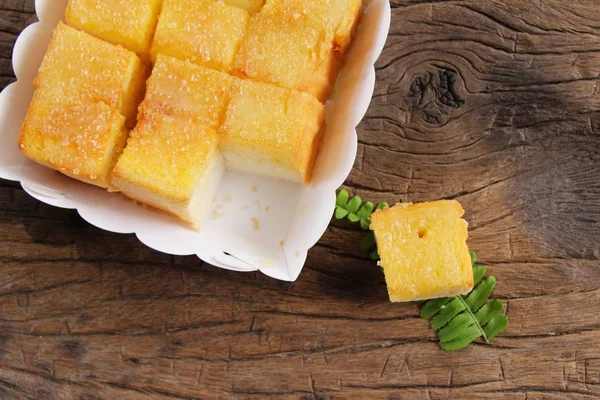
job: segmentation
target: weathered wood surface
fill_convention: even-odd
[[[443,398],[588,399],[600,397],[600,168],[600,1],[465,0],[461,1],[394,0],[391,35],[379,64],[376,93],[366,119],[360,126],[359,157],[346,186],[368,199],[393,201],[457,198],[464,204],[471,227],[470,244],[498,278],[497,296],[507,301],[511,328],[491,344],[477,344],[459,353],[444,353],[437,348],[427,322],[417,318],[416,305],[388,305],[381,272],[356,247],[361,233],[335,222],[309,256],[308,264],[296,284],[283,284],[257,274],[228,273],[199,263],[194,257],[172,257],[149,250],[131,236],[111,234],[87,225],[75,212],[51,208],[28,197],[16,183],[0,182],[0,399],[264,399],[439,399]],[[12,81],[10,50],[18,33],[33,20],[33,0],[0,0],[0,88]]]

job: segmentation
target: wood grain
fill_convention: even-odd
[[[391,34],[377,68],[378,78],[374,100],[359,130],[359,154],[346,188],[375,201],[422,201],[443,198],[458,198],[468,211],[471,246],[499,280],[496,295],[507,303],[510,328],[491,344],[478,343],[459,353],[440,352],[427,322],[419,318],[416,304],[389,304],[380,270],[356,247],[362,234],[344,223],[334,223],[311,253],[305,270],[294,285],[277,282],[258,274],[240,274],[218,270],[190,257],[172,257],[149,250],[132,236],[111,234],[87,225],[75,212],[51,208],[28,197],[16,183],[0,181],[0,399],[163,399],[465,399],[591,399],[600,397],[600,94],[600,5],[597,1],[507,0],[394,0]],[[0,88],[13,80],[9,54],[18,33],[35,19],[32,0],[0,0]]]

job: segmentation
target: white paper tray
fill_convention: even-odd
[[[213,207],[213,211],[200,232],[189,230],[172,217],[148,210],[116,194],[78,182],[28,160],[18,151],[17,138],[33,93],[32,83],[43,57],[53,29],[63,17],[67,0],[35,0],[36,11],[40,21],[26,28],[18,38],[13,53],[13,64],[17,81],[6,88],[0,96],[0,178],[19,181],[28,194],[43,202],[61,208],[76,209],[86,221],[105,230],[120,233],[133,233],[150,248],[173,255],[196,255],[205,262],[227,269],[241,271],[260,271],[274,278],[290,281],[296,280],[305,262],[308,251],[322,236],[331,218],[335,203],[335,192],[351,171],[357,151],[356,127],[365,114],[373,93],[375,80],[374,64],[383,49],[389,29],[391,12],[388,0],[364,0],[365,12],[332,100],[327,104],[327,128],[322,150],[318,158],[312,184],[306,187],[272,179],[232,172],[226,173]]]

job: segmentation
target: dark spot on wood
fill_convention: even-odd
[[[458,87],[462,86],[462,81],[457,71],[452,69],[438,66],[432,66],[430,71],[426,71],[414,78],[410,86],[408,97],[408,103],[412,110],[413,117],[419,117],[428,124],[441,126],[447,122],[455,110],[465,105],[465,101]]]
[[[87,349],[84,343],[80,341],[76,340],[72,340],[70,341],[66,341],[60,344],[60,348],[64,353],[67,356],[74,360],[81,360],[86,353],[87,353]]]
[[[86,313],[84,313],[79,316],[78,321],[81,325],[85,325],[90,319],[89,315]]]
[[[127,361],[130,365],[135,366],[139,366],[140,362],[139,359],[135,358],[129,358]]]
[[[53,368],[52,363],[44,360],[34,360],[34,366],[47,374],[52,374],[53,372]]]
[[[182,340],[180,339],[174,339],[171,343],[173,344],[171,345],[178,347],[182,347],[184,345]]]

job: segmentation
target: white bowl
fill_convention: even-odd
[[[227,269],[241,271],[260,271],[274,278],[291,281],[297,278],[305,262],[308,250],[319,240],[329,223],[335,204],[335,192],[351,172],[357,150],[356,127],[365,114],[373,93],[375,80],[374,64],[382,51],[389,30],[391,10],[388,0],[365,0],[362,20],[332,99],[327,105],[327,127],[322,150],[318,158],[312,183],[307,187],[273,179],[233,172],[226,173],[213,206],[213,211],[200,232],[189,230],[172,217],[148,210],[116,194],[78,182],[28,160],[18,151],[17,138],[33,93],[32,83],[43,57],[53,29],[64,15],[67,0],[36,0],[36,11],[40,21],[25,29],[16,42],[13,54],[13,63],[17,81],[6,88],[0,95],[0,178],[18,181],[29,194],[42,202],[62,208],[77,209],[80,215],[90,223],[105,230],[120,233],[133,233],[150,248],[173,255],[196,255],[205,262]]]

